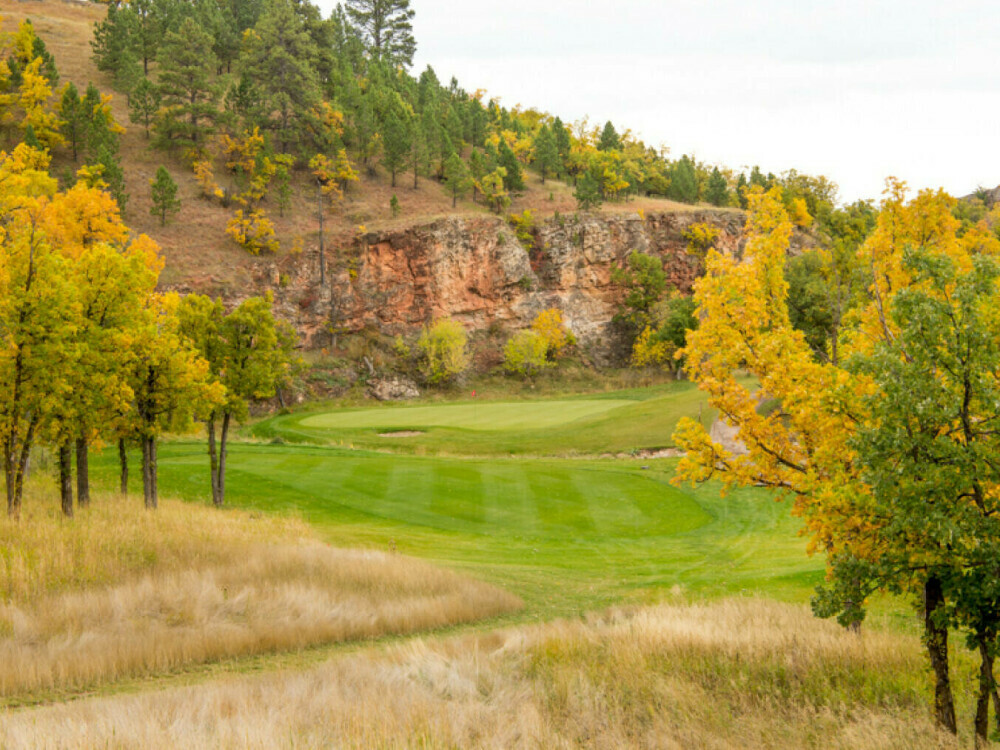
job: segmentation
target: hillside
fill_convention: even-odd
[[[106,6],[51,0],[0,3],[4,31],[13,31],[22,20],[30,19],[56,60],[62,82],[72,81],[81,91],[92,81],[104,94],[113,93],[111,105],[116,120],[127,129],[121,138],[120,156],[129,198],[124,217],[134,231],[148,234],[159,242],[166,263],[160,286],[202,292],[236,299],[273,287],[283,301],[286,314],[293,320],[300,316],[294,312],[305,296],[319,297],[316,287],[309,294],[299,288],[295,299],[281,294],[280,285],[264,281],[283,273],[294,277],[309,276],[316,263],[318,227],[314,198],[315,190],[307,170],[298,169],[293,176],[291,206],[281,217],[275,206],[268,207],[282,248],[272,256],[253,257],[233,243],[224,230],[233,210],[200,198],[199,187],[190,169],[172,152],[152,148],[140,125],[129,123],[126,97],[113,91],[111,77],[97,69],[91,54],[92,26],[105,16]],[[342,204],[325,218],[326,246],[332,263],[340,250],[358,246],[359,233],[377,237],[408,235],[410,228],[427,226],[446,218],[466,223],[497,222],[489,210],[466,197],[454,208],[446,189],[433,177],[420,176],[418,188],[413,190],[412,175],[399,175],[396,188],[391,188],[389,177],[381,167],[373,177],[361,170],[359,182],[350,186]],[[537,173],[525,170],[526,189],[512,200],[511,213],[531,209],[539,219],[576,212],[572,185],[550,178],[543,185]],[[151,204],[149,182],[160,165],[165,165],[179,185],[180,212],[164,227],[149,211]],[[598,215],[688,213],[696,207],[661,198],[639,196],[626,202],[604,205]],[[65,175],[79,168],[61,151],[54,152],[52,174]],[[303,333],[317,325],[316,314],[298,322]],[[395,194],[402,210],[394,218],[389,203]],[[303,250],[301,258],[293,248],[300,243]],[[440,308],[440,313],[462,312]],[[305,285],[314,288],[311,278]]]

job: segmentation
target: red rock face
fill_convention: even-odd
[[[612,269],[623,264],[632,251],[661,256],[671,285],[686,293],[701,272],[701,261],[687,252],[686,229],[697,222],[712,225],[720,231],[714,246],[721,252],[739,257],[742,251],[743,214],[727,210],[696,210],[654,214],[581,215],[546,220],[536,227],[533,247],[523,247],[503,220],[486,217],[473,219],[451,218],[398,231],[373,233],[346,241],[339,249],[327,250],[327,285],[320,287],[317,250],[276,260],[262,259],[255,272],[255,294],[269,288],[274,294],[278,312],[297,327],[307,348],[326,346],[332,332],[350,332],[372,327],[389,334],[409,333],[435,318],[448,316],[478,330],[497,320],[511,327],[528,326],[536,313],[548,307],[559,307],[580,341],[598,351],[608,345],[609,325],[622,292],[611,281]],[[236,303],[240,294],[227,302]]]

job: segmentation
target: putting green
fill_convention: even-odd
[[[618,408],[635,404],[630,400],[595,399],[591,400],[576,399],[562,401],[490,402],[408,407],[404,406],[327,412],[304,418],[300,423],[303,427],[324,429],[365,428],[387,429],[433,427],[446,427],[482,431],[502,431],[552,428],[612,411]]]

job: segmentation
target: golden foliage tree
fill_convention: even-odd
[[[984,584],[969,595],[977,570],[973,550],[995,550],[1000,536],[989,517],[996,500],[975,499],[998,497],[1000,482],[987,464],[971,460],[990,439],[975,425],[995,420],[985,384],[1000,375],[1000,363],[992,354],[1000,343],[995,311],[1000,311],[996,264],[1000,243],[985,227],[959,235],[951,198],[928,190],[907,202],[903,184],[890,180],[876,229],[858,251],[862,267],[870,269],[866,302],[838,332],[842,364],[817,360],[803,334],[790,325],[784,269],[792,226],[779,189],[750,191],[745,262],[708,252],[705,277],[694,288],[701,325],[689,334],[685,351],[688,372],[727,422],[737,427],[744,454],[715,443],[700,423],[683,419],[674,438],[687,454],[678,467],[678,481],[720,478],[726,486],[765,486],[792,498],[792,512],[803,520],[811,551],[826,553],[830,580],[814,602],[820,615],[839,614],[845,625],[859,622],[871,587],[921,595],[927,651],[935,676],[935,715],[942,727],[956,731],[947,657],[948,623],[963,624],[983,615]],[[906,392],[925,387],[928,398],[900,411],[902,393],[888,396],[900,384]],[[956,467],[945,484],[933,455],[949,455]],[[893,373],[903,364],[926,361],[903,379]],[[991,362],[973,376],[960,360]],[[953,340],[963,341],[964,355],[945,356]],[[916,439],[932,417],[933,433],[923,444]],[[893,467],[904,458],[912,464],[901,476]],[[772,411],[758,408],[764,397],[780,406]],[[745,373],[755,377],[756,389],[738,378]],[[992,688],[991,672],[982,689]],[[957,372],[970,373],[963,383]]]

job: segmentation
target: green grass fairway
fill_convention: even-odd
[[[557,400],[493,401],[482,399],[451,404],[403,406],[398,405],[339,410],[328,407],[281,415],[261,422],[251,428],[250,434],[260,438],[392,451],[402,453],[477,456],[557,456],[626,453],[646,449],[660,449],[671,446],[673,429],[681,416],[701,417],[707,424],[715,415],[705,404],[704,396],[689,383],[681,382],[650,388],[563,398]],[[422,432],[418,435],[400,436],[382,434],[405,430]]]
[[[787,508],[762,491],[741,491],[721,500],[717,487],[678,489],[669,484],[675,461],[630,461],[474,459],[402,456],[311,446],[234,444],[231,449],[226,498],[232,506],[301,515],[332,543],[387,548],[441,562],[506,587],[526,599],[528,616],[540,618],[572,614],[624,601],[645,601],[676,587],[701,595],[761,591],[785,598],[804,600],[821,574],[821,561],[808,558]],[[160,492],[203,502],[208,498],[208,467],[204,443],[167,443],[160,448]],[[102,482],[113,487],[117,468],[114,450],[95,455],[93,473]]]
[[[537,430],[555,427],[604,413],[633,402],[626,400],[598,400],[579,399],[537,402],[477,402],[428,406],[402,406],[383,408],[334,411],[304,418],[300,423],[303,427],[330,430],[341,428],[372,428],[385,431],[393,429],[416,429],[432,427],[449,427],[470,430],[502,431],[517,430]]]

